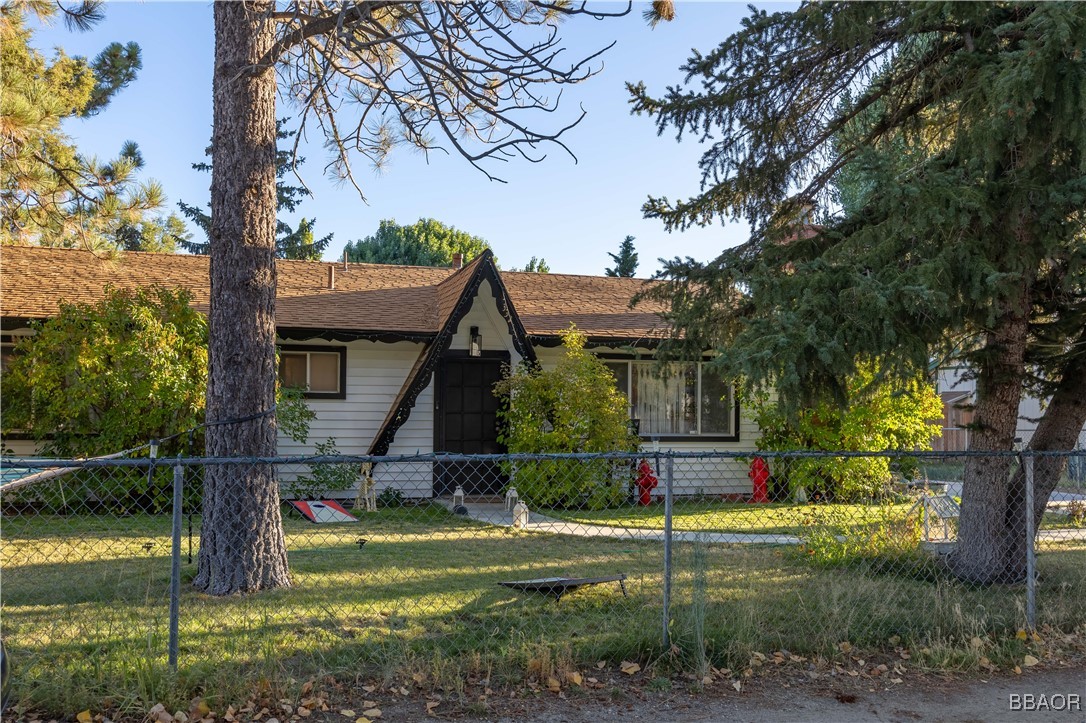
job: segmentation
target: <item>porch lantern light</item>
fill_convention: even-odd
[[[470,329],[469,356],[474,357],[480,357],[482,349],[482,339],[478,326],[472,326]]]
[[[461,485],[457,485],[453,493],[453,506],[454,510],[459,507],[463,507],[465,500],[465,493]]]

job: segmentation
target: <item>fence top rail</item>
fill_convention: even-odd
[[[757,457],[765,459],[869,458],[873,457],[924,460],[943,460],[976,457],[992,458],[1047,457],[1068,458],[1086,455],[1086,450],[1046,451],[1031,450],[1015,451],[903,451],[893,450],[847,451],[797,450],[789,451],[679,451],[662,449],[658,451],[591,453],[546,453],[485,454],[427,453],[377,456],[363,455],[326,455],[203,457],[125,458],[70,459],[52,458],[0,457],[0,471],[5,471],[5,477],[15,470],[26,470],[28,475],[42,470],[72,468],[79,469],[129,467],[135,468],[212,465],[294,465],[327,464],[398,464],[416,462],[500,462],[624,460],[638,460],[648,458],[691,460],[707,460],[711,459],[747,461]]]

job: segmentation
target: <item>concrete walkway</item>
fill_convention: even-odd
[[[588,537],[596,537],[637,541],[663,542],[665,532],[661,529],[627,528],[581,523],[557,519],[529,511],[529,523],[524,529],[528,531]],[[672,535],[672,540],[678,542],[698,542],[720,544],[752,544],[793,545],[801,543],[798,537],[786,535],[771,534],[675,531]],[[468,501],[464,504],[469,519],[493,525],[513,527],[513,514],[501,503],[476,502]],[[437,502],[451,510],[451,499],[437,498]]]
[[[663,542],[664,537],[663,529],[625,528],[575,522],[548,517],[537,512],[529,511],[529,523],[524,529],[528,531],[570,535],[589,538],[594,537],[635,541]],[[796,545],[802,543],[799,538],[792,535],[724,532],[699,532],[673,530],[672,540],[678,542],[697,542],[717,544],[741,544]],[[513,514],[501,503],[467,501],[465,505],[468,519],[497,526],[513,527]],[[1086,529],[1045,529],[1037,534],[1038,543],[1086,540]],[[452,510],[451,498],[438,498],[434,501]]]

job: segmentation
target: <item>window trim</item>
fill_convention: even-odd
[[[281,354],[285,352],[290,353],[306,353],[306,368],[308,377],[310,366],[308,354],[313,352],[324,353],[337,353],[339,357],[339,390],[335,392],[315,392],[307,390],[303,391],[303,397],[307,399],[346,399],[346,392],[347,348],[343,346],[299,345],[292,345],[282,344],[277,346],[280,356],[276,371],[277,380],[279,376],[278,365],[282,363]]]
[[[733,434],[711,433],[707,434],[667,435],[653,434],[639,431],[639,438],[648,441],[654,440],[662,442],[736,442],[740,441],[740,406],[735,384],[729,384],[733,403],[732,416]],[[622,392],[627,396],[630,419],[634,419],[631,397],[631,387],[633,383],[632,363],[655,364],[653,360],[609,354],[600,354],[599,359],[606,363],[627,363],[627,388]],[[698,428],[701,429],[703,408],[701,404],[702,392],[702,377],[704,366],[707,362],[703,360],[695,362],[674,362],[680,364],[697,364],[697,382],[696,389]]]

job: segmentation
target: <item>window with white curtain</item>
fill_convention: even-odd
[[[737,436],[734,389],[711,372],[704,363],[671,364],[664,368],[651,361],[622,361],[608,360],[604,362],[615,376],[618,388],[626,394],[630,403],[630,417],[638,421],[640,435],[644,437],[732,437]]]

